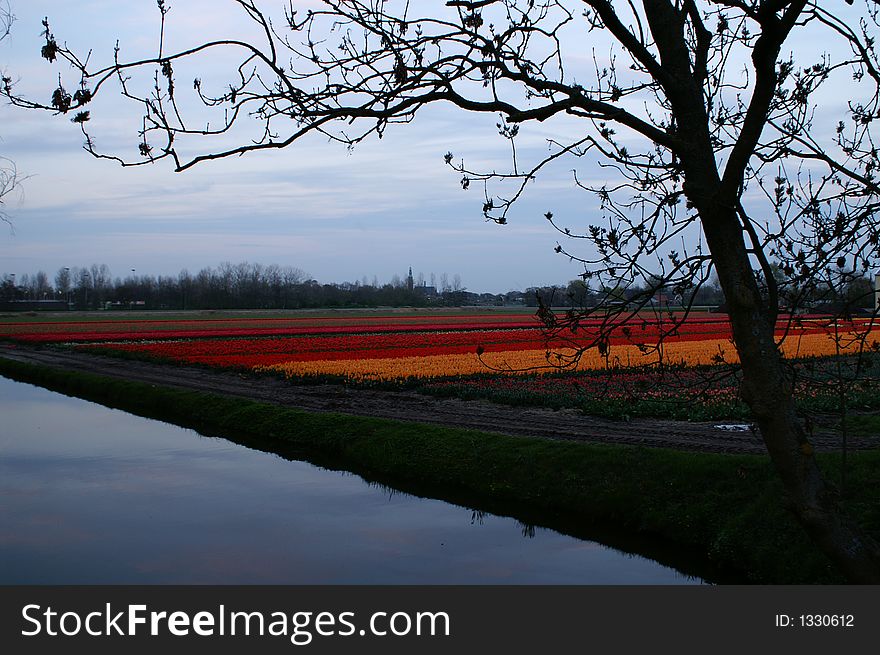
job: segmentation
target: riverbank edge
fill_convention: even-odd
[[[257,448],[273,450],[286,457],[304,459],[328,468],[338,468],[414,493],[433,497],[487,501],[487,512],[499,506],[516,507],[528,516],[549,518],[538,526],[574,520],[582,524],[611,525],[630,532],[662,538],[688,552],[701,554],[724,570],[741,572],[743,581],[777,584],[842,583],[828,560],[814,548],[796,522],[783,508],[781,489],[767,457],[744,455],[719,455],[650,448],[562,442],[340,414],[312,413],[264,403],[10,361],[0,357],[0,375],[146,416],[163,420],[208,434],[253,442]],[[868,451],[849,456],[848,478],[851,490],[880,489],[880,452]],[[871,516],[855,516],[877,526],[876,502],[867,498],[852,505]],[[838,465],[838,457],[825,455],[822,462],[832,470]]]

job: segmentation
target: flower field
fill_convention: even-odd
[[[427,393],[491,399],[509,403],[577,407],[595,413],[629,414],[648,403],[651,414],[672,415],[694,411],[691,403],[718,408],[717,415],[739,413],[737,378],[712,365],[737,362],[726,316],[696,314],[676,327],[670,320],[635,319],[611,332],[604,351],[590,346],[602,330],[600,320],[582,322],[576,329],[546,333],[533,314],[490,311],[453,313],[391,311],[260,317],[197,317],[138,320],[89,315],[82,320],[0,322],[0,339],[24,344],[66,347],[83,351],[183,364],[236,369],[300,380],[342,380],[354,383],[407,384]],[[786,356],[801,360],[854,351],[860,343],[847,335],[860,333],[862,346],[877,350],[880,330],[865,322],[834,325],[822,317],[800,317],[779,327],[787,335],[780,348]],[[676,369],[673,377],[654,367],[661,353],[663,361]],[[806,398],[816,394],[814,387],[803,386],[798,393]],[[665,407],[674,400],[679,410]],[[863,395],[875,393],[866,387]]]
[[[600,320],[585,321],[574,331],[560,331],[548,336],[532,314],[488,312],[460,313],[347,313],[336,316],[304,316],[273,318],[204,318],[177,320],[93,320],[0,323],[0,338],[30,344],[62,344],[84,350],[130,354],[181,363],[279,373],[291,378],[331,377],[357,381],[380,381],[447,378],[489,373],[514,374],[557,371],[563,363],[576,370],[642,367],[656,362],[660,351],[666,363],[695,366],[737,361],[726,317],[714,315],[693,316],[664,337],[658,352],[659,335],[670,331],[672,323],[638,318],[611,332],[607,351],[588,347],[600,332]],[[781,348],[787,357],[808,357],[834,354],[840,346],[851,349],[857,344],[832,339],[834,328],[826,319],[803,317],[787,326],[788,334]],[[849,324],[835,328],[846,333],[866,326]]]

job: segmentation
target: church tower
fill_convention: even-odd
[[[408,291],[411,292],[414,290],[414,282],[412,269],[410,266],[409,270],[406,283]]]

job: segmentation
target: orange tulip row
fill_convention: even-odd
[[[557,351],[533,350],[487,352],[479,356],[475,353],[400,357],[396,358],[366,358],[343,360],[290,361],[272,365],[254,367],[255,371],[279,372],[290,378],[306,376],[339,376],[355,381],[448,377],[481,373],[517,374],[554,372],[560,370],[585,370],[652,365],[661,362],[694,366],[738,362],[736,351],[729,339],[708,339],[700,341],[677,341],[665,343],[655,350],[645,352],[635,345],[612,345],[606,356],[593,349],[582,352],[564,348]],[[785,357],[813,357],[855,352],[861,347],[875,347],[880,336],[880,329],[870,333],[866,339],[858,339],[853,335],[845,335],[837,341],[829,334],[808,334],[791,337],[783,342],[781,349]]]

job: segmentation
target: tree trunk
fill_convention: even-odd
[[[702,223],[726,300],[735,343],[741,363],[743,399],[750,408],[772,461],[785,487],[788,506],[813,540],[853,583],[880,583],[880,545],[842,512],[836,488],[824,480],[816,461],[814,451],[795,409],[791,376],[775,343],[774,332],[775,308],[768,308],[761,295],[743,239],[742,229],[735,211],[706,202],[701,212]]]
[[[768,306],[760,291],[738,211],[746,162],[763,128],[777,84],[776,60],[780,47],[804,3],[795,3],[787,13],[786,25],[771,16],[775,9],[763,17],[765,30],[755,45],[752,58],[756,69],[755,87],[735,151],[727,154],[725,175],[731,177],[723,184],[709,128],[710,118],[700,80],[693,75],[687,42],[683,38],[681,16],[670,3],[644,2],[645,11],[662,58],[662,85],[676,119],[676,150],[684,175],[683,191],[691,205],[696,209],[728,307],[733,336],[743,372],[743,398],[751,410],[772,461],[784,485],[789,507],[813,540],[852,582],[880,583],[880,545],[843,514],[836,490],[823,479],[804,429],[797,416],[793,396],[793,383],[774,340],[777,308]]]

